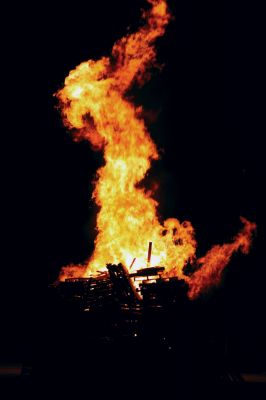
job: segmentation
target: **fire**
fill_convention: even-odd
[[[243,220],[245,227],[236,237],[233,243],[214,247],[202,258],[196,260],[196,243],[193,226],[189,221],[182,222],[173,218],[161,221],[157,212],[157,203],[150,194],[138,185],[144,178],[151,166],[151,162],[158,159],[158,152],[141,117],[142,109],[135,106],[126,96],[133,84],[143,85],[149,77],[147,71],[155,62],[156,54],[154,44],[156,39],[164,34],[167,25],[171,17],[165,0],[147,0],[151,5],[150,9],[142,14],[146,22],[137,32],[127,35],[114,44],[110,57],[104,57],[97,61],[91,60],[82,63],[65,78],[65,85],[56,95],[59,100],[65,125],[72,130],[75,140],[88,140],[94,149],[102,151],[105,164],[98,170],[93,195],[93,199],[100,209],[97,218],[97,235],[94,252],[86,264],[81,267],[71,266],[63,268],[61,280],[68,276],[88,276],[104,268],[107,263],[123,263],[128,269],[135,257],[132,271],[146,266],[148,242],[153,242],[153,252],[151,259],[150,266],[164,265],[166,276],[176,276],[186,280],[190,288],[189,294],[191,298],[195,298],[201,290],[218,281],[233,252],[240,250],[247,252],[255,225]],[[197,262],[201,267],[190,278],[183,273],[183,268],[188,262],[193,263]]]
[[[231,243],[221,245],[217,245],[210,249],[204,257],[200,258],[197,262],[200,267],[190,278],[188,282],[189,286],[189,298],[194,299],[203,291],[214,285],[218,285],[221,280],[221,276],[224,269],[228,264],[234,252],[241,250],[244,254],[248,254],[251,244],[253,232],[256,228],[256,224],[250,222],[241,216],[241,220],[244,225],[241,231],[239,232]]]

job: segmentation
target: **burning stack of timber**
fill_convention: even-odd
[[[130,273],[121,263],[117,265],[111,264],[107,264],[105,272],[100,272],[96,276],[85,278],[69,278],[64,281],[51,286],[56,291],[59,298],[65,305],[78,310],[88,312],[110,310],[110,309],[136,313],[140,312],[144,308],[162,308],[168,305],[173,305],[183,300],[186,296],[187,288],[184,282],[176,278],[162,278],[165,268],[161,266],[150,267],[152,244],[150,241],[148,250],[147,267]],[[135,261],[133,260],[131,267]]]

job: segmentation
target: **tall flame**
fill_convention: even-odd
[[[163,35],[171,17],[165,0],[147,0],[151,5],[150,9],[142,14],[146,22],[137,32],[127,35],[115,43],[110,57],[104,57],[97,61],[90,60],[82,63],[65,78],[65,86],[56,94],[60,102],[64,123],[72,131],[75,138],[89,141],[94,149],[103,151],[105,165],[97,171],[93,197],[100,210],[97,216],[97,226],[98,234],[95,241],[95,250],[84,268],[73,267],[64,268],[61,276],[62,280],[68,275],[87,276],[105,267],[107,263],[123,263],[128,268],[135,257],[134,270],[146,265],[148,243],[153,241],[153,252],[150,265],[164,265],[166,270],[165,274],[185,279],[190,287],[189,295],[193,299],[205,288],[219,279],[221,272],[229,260],[233,252],[239,249],[246,253],[249,246],[255,225],[243,220],[245,227],[236,237],[233,243],[221,246],[215,246],[197,262],[202,266],[190,278],[182,272],[184,267],[188,262],[196,263],[196,242],[192,225],[189,221],[182,222],[173,218],[160,222],[157,212],[157,202],[142,188],[138,185],[144,178],[151,165],[151,160],[158,160],[158,153],[141,116],[141,107],[135,107],[126,95],[133,84],[143,84],[148,77],[147,69],[154,64],[156,55],[154,43],[157,38]]]

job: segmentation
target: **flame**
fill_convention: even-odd
[[[104,268],[107,263],[122,263],[128,268],[136,257],[132,270],[146,266],[148,242],[153,242],[153,252],[150,265],[164,265],[168,276],[176,276],[186,280],[190,287],[190,297],[194,298],[201,290],[206,288],[212,279],[216,282],[222,270],[229,260],[233,252],[239,249],[246,250],[251,239],[250,234],[254,226],[245,221],[245,228],[236,238],[233,244],[214,247],[197,262],[203,266],[191,277],[184,275],[183,268],[189,262],[196,262],[196,242],[193,227],[189,221],[182,222],[173,218],[161,222],[157,212],[157,203],[150,194],[138,185],[144,178],[151,166],[151,161],[159,159],[157,149],[150,136],[141,117],[141,108],[134,106],[126,96],[133,84],[143,85],[149,77],[147,71],[155,62],[156,53],[154,43],[157,38],[163,35],[171,17],[165,0],[147,0],[152,5],[148,11],[142,12],[145,23],[137,32],[127,35],[114,44],[110,57],[104,57],[97,61],[91,60],[81,63],[76,69],[72,70],[65,80],[65,85],[56,95],[59,100],[65,125],[72,130],[75,139],[88,140],[94,149],[102,151],[105,163],[98,171],[92,198],[100,209],[97,218],[97,233],[94,252],[86,264],[80,268],[73,265],[62,270],[61,280],[68,276],[88,276]]]
[[[197,298],[201,292],[205,291],[209,288],[220,283],[223,270],[228,264],[234,252],[241,250],[245,254],[249,253],[253,233],[256,228],[256,224],[250,222],[241,216],[241,220],[244,225],[241,231],[237,234],[232,243],[229,243],[215,246],[208,251],[206,255],[198,260],[198,265],[201,267],[189,278],[189,290],[188,294],[191,299]]]

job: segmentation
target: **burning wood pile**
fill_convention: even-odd
[[[90,320],[88,334],[102,323],[101,336],[112,337],[146,337],[152,352],[151,338],[157,335],[155,343],[167,343],[167,349],[172,349],[172,342],[176,341],[178,351],[182,342],[180,335],[181,328],[179,307],[188,304],[210,288],[219,285],[224,270],[235,252],[249,253],[256,225],[244,218],[240,218],[243,226],[230,242],[213,246],[206,254],[199,257],[195,232],[191,222],[172,218],[163,219],[158,212],[159,207],[154,195],[157,188],[157,183],[145,188],[145,180],[153,162],[159,159],[159,152],[148,131],[142,106],[133,104],[132,89],[144,84],[150,77],[149,69],[156,66],[156,56],[155,41],[164,34],[171,17],[166,0],[146,0],[149,7],[142,12],[144,22],[136,32],[127,34],[114,44],[110,56],[83,62],[69,73],[62,88],[56,93],[64,124],[72,132],[75,141],[88,141],[94,150],[102,152],[103,164],[98,170],[93,183],[93,199],[97,207],[96,232],[93,254],[81,265],[68,265],[62,268],[58,282],[50,287],[50,291],[67,313],[67,323],[69,319],[69,309],[73,309]],[[178,315],[179,323],[172,324],[173,316]],[[71,325],[78,331],[75,319],[75,324],[71,321],[67,328]],[[186,267],[192,266],[191,271],[186,274]],[[187,329],[184,338],[194,329]],[[187,341],[186,351],[191,346]],[[149,242],[147,258],[146,246]],[[84,331],[83,324],[80,331]]]
[[[187,295],[187,286],[185,282],[175,277],[169,278],[164,278],[163,275],[165,268],[161,266],[153,267],[149,267],[151,258],[152,246],[152,241],[149,244],[147,263],[147,267],[135,271],[131,273],[121,264],[107,264],[106,271],[97,273],[98,275],[86,278],[68,278],[64,281],[55,283],[49,287],[56,291],[58,296],[65,305],[80,311],[89,312],[115,310],[126,311],[124,310],[139,311],[144,308],[159,309],[168,304],[174,304]]]

